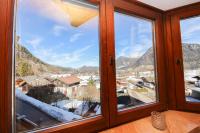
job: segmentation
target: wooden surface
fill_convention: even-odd
[[[174,111],[170,110],[165,112],[164,113],[166,117],[167,129],[163,131],[158,130],[154,128],[151,124],[151,119],[152,118],[148,117],[135,121],[119,126],[99,133],[187,133],[193,129],[199,126],[200,126],[200,114],[190,113],[186,112]]]

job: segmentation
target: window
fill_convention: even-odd
[[[91,117],[101,114],[101,99],[100,95],[101,87],[101,83],[99,65],[100,67],[99,58],[99,11],[98,7],[91,4],[85,1],[73,0],[66,1],[58,0],[18,0],[16,17],[15,42],[15,82],[16,126],[17,133],[25,131],[38,129],[52,126],[57,124],[66,123]]]
[[[200,102],[200,37],[199,39],[200,31],[200,18],[199,16],[197,17],[186,19],[184,19],[180,21],[181,30],[182,44],[183,62],[184,72],[185,92],[185,97],[187,102]]]
[[[199,92],[198,94],[199,89],[198,85],[199,67],[200,69],[199,62],[199,42],[200,44],[199,35],[200,32],[199,27],[200,18],[199,15],[200,13],[198,9],[198,3],[197,5],[191,6],[187,7],[189,8],[184,8],[188,11],[181,10],[183,9],[178,9],[174,13],[170,12],[171,18],[171,31],[171,35],[167,39],[169,42],[171,37],[172,41],[172,44],[168,44],[168,45],[172,45],[167,48],[171,49],[169,54],[170,54],[171,61],[174,68],[170,68],[169,70],[170,76],[174,76],[169,80],[171,80],[171,84],[170,86],[172,87],[171,91],[173,91],[173,87],[175,87],[175,94],[170,99],[170,101],[175,100],[176,102],[172,102],[173,106],[175,105],[175,107],[181,110],[196,111],[200,111],[199,104],[200,106],[199,97]],[[174,77],[174,82],[173,80],[172,82],[173,78]]]
[[[6,0],[1,2],[0,7],[4,7],[0,12],[1,19],[0,32],[0,59],[2,63],[0,67],[1,78],[0,83],[0,103],[2,106],[0,109],[0,117],[2,122],[0,122],[0,132],[72,132],[74,133],[82,131],[87,132],[96,132],[117,125],[144,117],[154,110],[160,111],[166,109],[165,82],[165,63],[163,35],[163,13],[158,10],[132,2],[120,0],[29,0]],[[139,54],[141,56],[146,53],[152,47],[153,52],[150,58],[152,63],[149,68],[151,72],[144,73],[142,70],[137,72],[132,77],[128,74],[133,74],[133,68],[121,69],[117,61],[120,56],[119,52],[123,47],[118,43],[125,39],[129,41],[126,46],[133,50],[137,46],[145,50]],[[129,103],[130,99],[126,99],[124,104],[118,104],[118,96],[127,96],[127,92],[135,86],[135,82],[138,87],[146,89],[136,89],[140,95],[151,97],[151,100],[144,101],[139,97],[135,98],[134,102],[139,104]],[[127,58],[132,58],[130,50],[126,50],[124,56]],[[136,74],[139,78],[138,82],[131,81]],[[145,42],[151,42],[143,45],[141,38],[146,38]],[[124,26],[118,18],[125,18]],[[126,72],[128,75],[124,80],[122,72]],[[131,34],[133,28],[139,32],[135,34]],[[152,88],[150,94],[149,87],[147,93],[147,86]],[[114,10],[121,12],[122,13],[114,13]],[[118,91],[117,84],[121,87]],[[12,40],[14,34],[15,39]],[[122,27],[126,28],[123,31]],[[139,34],[142,31],[143,35]],[[14,9],[14,2],[16,6]],[[117,32],[121,30],[120,34]]]
[[[155,63],[154,44],[154,36],[153,21],[140,18],[115,12],[115,50],[116,54],[115,58],[116,62],[116,86],[118,106],[117,106],[119,111],[132,107],[136,107],[148,104],[157,102],[156,77],[156,67]]]

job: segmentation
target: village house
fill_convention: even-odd
[[[200,76],[194,76],[196,77],[192,77],[198,81],[195,81],[195,85],[196,87],[200,87]]]
[[[22,91],[22,92],[26,94],[31,88],[39,86],[43,88],[47,86],[51,85],[53,84],[46,79],[38,76],[27,76],[25,77],[21,77],[16,79],[15,84],[16,82],[16,88],[17,88]]]
[[[49,80],[56,86],[54,90],[56,93],[56,91],[60,91],[62,93],[66,96],[70,98],[75,97],[77,96],[78,86],[79,88],[81,79],[75,76],[69,76],[65,77],[62,77],[54,79],[47,79]]]
[[[152,89],[156,88],[155,87],[155,83],[153,82],[148,81],[145,77],[143,77],[141,78],[143,82],[145,87]]]
[[[17,79],[15,83],[16,88],[17,88],[22,91],[22,92],[26,94],[28,92],[29,88],[29,86],[26,81],[25,81],[21,79]]]

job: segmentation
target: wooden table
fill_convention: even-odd
[[[166,117],[167,129],[163,131],[160,131],[154,128],[151,123],[151,119],[152,118],[148,117],[122,125],[117,127],[100,132],[101,133],[187,133],[193,129],[199,126],[200,126],[200,114],[190,113],[186,112],[174,111],[170,110],[165,112],[164,113]]]

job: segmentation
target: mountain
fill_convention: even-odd
[[[146,72],[147,68],[149,70],[153,70],[154,66],[153,65],[154,60],[153,56],[154,58],[153,52],[153,48],[149,48],[141,57],[137,58],[126,57],[122,56],[118,58],[117,57],[116,64],[117,69],[123,70],[127,69],[138,70],[136,71],[141,71],[145,70]]]
[[[96,75],[99,71],[99,67],[91,66],[83,66],[79,68],[76,70],[80,73],[96,73]]]
[[[148,49],[135,63],[132,67],[136,70],[138,71],[149,70],[153,70],[154,68],[154,54],[153,49],[152,47]]]
[[[15,47],[15,54],[16,62],[15,60],[16,68],[16,75],[19,76],[35,75],[39,75],[45,73],[60,73],[72,71],[72,68],[67,68],[51,65],[46,63],[42,61],[38,58],[33,55],[30,51],[21,45],[20,44],[16,44]]]
[[[72,72],[81,73],[93,73],[97,74],[99,70],[99,68],[98,67],[88,66],[84,66],[77,69],[60,67],[58,66],[48,64],[36,57],[27,49],[23,46],[19,44],[15,44],[16,66],[16,75],[19,76],[36,75],[40,75],[46,73],[74,73]],[[154,55],[153,48],[149,48],[141,57],[137,58],[133,58],[121,56],[122,57],[117,58],[116,62],[116,66],[118,70],[128,70],[126,69],[140,71],[153,70],[154,68]],[[189,69],[193,69],[200,68],[200,44],[183,44],[184,65],[184,68]]]
[[[140,71],[147,70],[153,70],[154,68],[153,63],[154,65],[154,55],[153,48],[149,48],[141,57],[137,58],[121,57],[117,58],[116,63],[117,68],[119,69],[123,67],[123,68],[127,68]],[[200,44],[188,44],[184,43],[183,46],[183,54],[184,64],[184,68],[189,69],[193,69],[200,68]]]
[[[183,51],[184,67],[186,69],[193,69],[200,68],[200,44],[183,44]]]
[[[118,57],[116,61],[116,65],[118,69],[125,69],[129,67],[130,67],[135,64],[135,62],[139,59],[137,58],[132,58],[121,56],[119,57]]]

